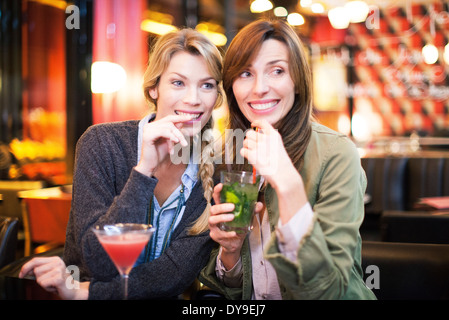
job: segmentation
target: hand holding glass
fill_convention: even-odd
[[[128,223],[126,224],[122,224],[106,225],[102,227],[98,226],[92,229],[101,244],[111,259],[118,270],[122,279],[122,283],[124,292],[124,298],[126,301],[128,294],[128,280],[129,274],[133,267],[138,257],[151,237],[155,229],[155,228],[150,225]]]

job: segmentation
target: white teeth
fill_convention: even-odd
[[[178,111],[176,111],[174,112],[178,115],[188,115],[192,117],[192,119],[198,119],[200,117],[201,113],[197,114],[190,113],[186,113]]]
[[[263,110],[268,109],[273,107],[278,103],[277,101],[273,101],[273,102],[258,104],[254,104],[250,103],[250,105],[253,109],[258,110]]]

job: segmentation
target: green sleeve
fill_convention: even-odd
[[[297,253],[297,261],[294,263],[281,254],[278,247],[276,237],[272,238],[266,253],[266,257],[274,267],[277,273],[278,279],[284,293],[294,299],[340,299],[344,297],[348,289],[353,272],[354,262],[359,246],[359,230],[364,214],[363,196],[366,188],[366,180],[356,148],[348,139],[340,137],[325,152],[314,177],[314,183],[317,184],[315,199],[309,199],[314,212],[314,220],[308,232],[301,241]]]

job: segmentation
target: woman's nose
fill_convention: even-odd
[[[263,76],[256,76],[255,79],[253,89],[253,91],[255,94],[260,96],[265,94],[269,91],[269,87],[268,80]]]
[[[183,99],[183,103],[190,105],[199,105],[200,103],[199,94],[197,88],[191,87],[187,89]]]

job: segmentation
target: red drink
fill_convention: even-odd
[[[124,234],[120,235],[112,235],[103,237],[100,241],[105,250],[118,269],[125,274],[129,272],[132,268],[138,257],[147,243],[149,239],[148,235],[142,234]]]
[[[111,259],[120,273],[123,285],[124,293],[124,299],[127,299],[128,276],[138,257],[148,242],[155,229],[150,225],[127,223],[124,224],[120,223],[118,224],[93,227],[92,230]]]

